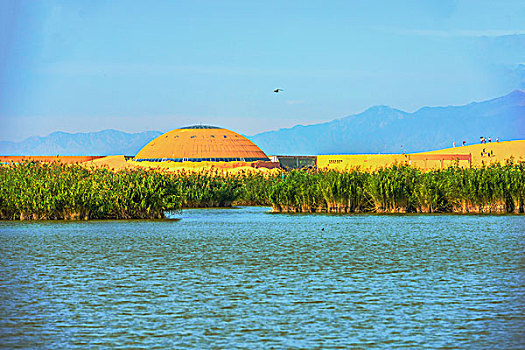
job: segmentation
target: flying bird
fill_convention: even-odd
[[[274,93],[277,93],[284,90],[278,88],[274,90]]]

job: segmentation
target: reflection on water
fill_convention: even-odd
[[[520,216],[386,215],[270,215],[265,207],[235,209],[185,210],[180,221],[105,221],[72,223],[44,222],[36,223],[0,222],[0,346],[28,348],[172,348],[177,347],[214,348],[433,348],[524,348],[524,236],[525,218]]]

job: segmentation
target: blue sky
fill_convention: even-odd
[[[505,95],[515,89],[525,89],[525,1],[295,1],[112,1],[2,0],[0,4],[0,140],[18,141],[33,135],[46,135],[53,131],[86,132],[111,128],[131,132],[150,130],[166,131],[182,126],[201,123],[223,126],[248,135],[298,124],[308,124],[340,118],[379,104],[412,111],[424,106],[459,105]],[[275,88],[285,89],[281,94],[272,93]]]

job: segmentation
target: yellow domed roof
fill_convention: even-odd
[[[265,161],[269,160],[265,153],[252,142],[243,136],[227,129],[217,127],[197,125],[183,128],[175,129],[164,134],[151,141],[139,151],[134,160],[139,161],[163,161],[168,160],[181,162],[186,161],[245,161],[249,162],[261,160]]]

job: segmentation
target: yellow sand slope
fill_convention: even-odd
[[[525,161],[525,140],[517,140],[515,141],[495,142],[482,144],[478,144],[460,147],[451,148],[440,150],[422,153],[423,154],[472,154],[472,165],[489,164],[495,162],[503,162],[512,157],[516,161]]]
[[[109,156],[92,161],[83,163],[83,165],[90,167],[106,167],[111,170],[119,171],[128,168],[137,168],[154,169],[162,171],[169,171],[204,172],[212,170],[216,170],[219,172],[235,174],[239,173],[260,172],[268,173],[279,172],[279,169],[255,168],[250,166],[250,164],[245,162],[174,162],[170,161],[162,162],[137,162],[131,160],[127,161],[124,156]]]
[[[91,161],[83,163],[81,163],[85,166],[90,167],[106,167],[112,170],[118,171],[127,168],[131,168],[134,166],[127,161],[123,155],[118,155],[116,156],[108,156]]]
[[[424,169],[437,169],[455,164],[466,167],[505,161],[512,158],[516,161],[525,161],[525,140],[518,140],[495,143],[490,143],[451,148],[427,152],[408,154],[392,154],[382,155],[378,154],[350,155],[326,155],[318,156],[317,163],[319,168],[330,169],[348,169],[358,167],[367,170],[371,170],[391,165],[395,163],[400,164],[407,164]],[[463,155],[457,158],[467,158],[470,154],[470,160],[466,159],[456,159],[453,155]]]

